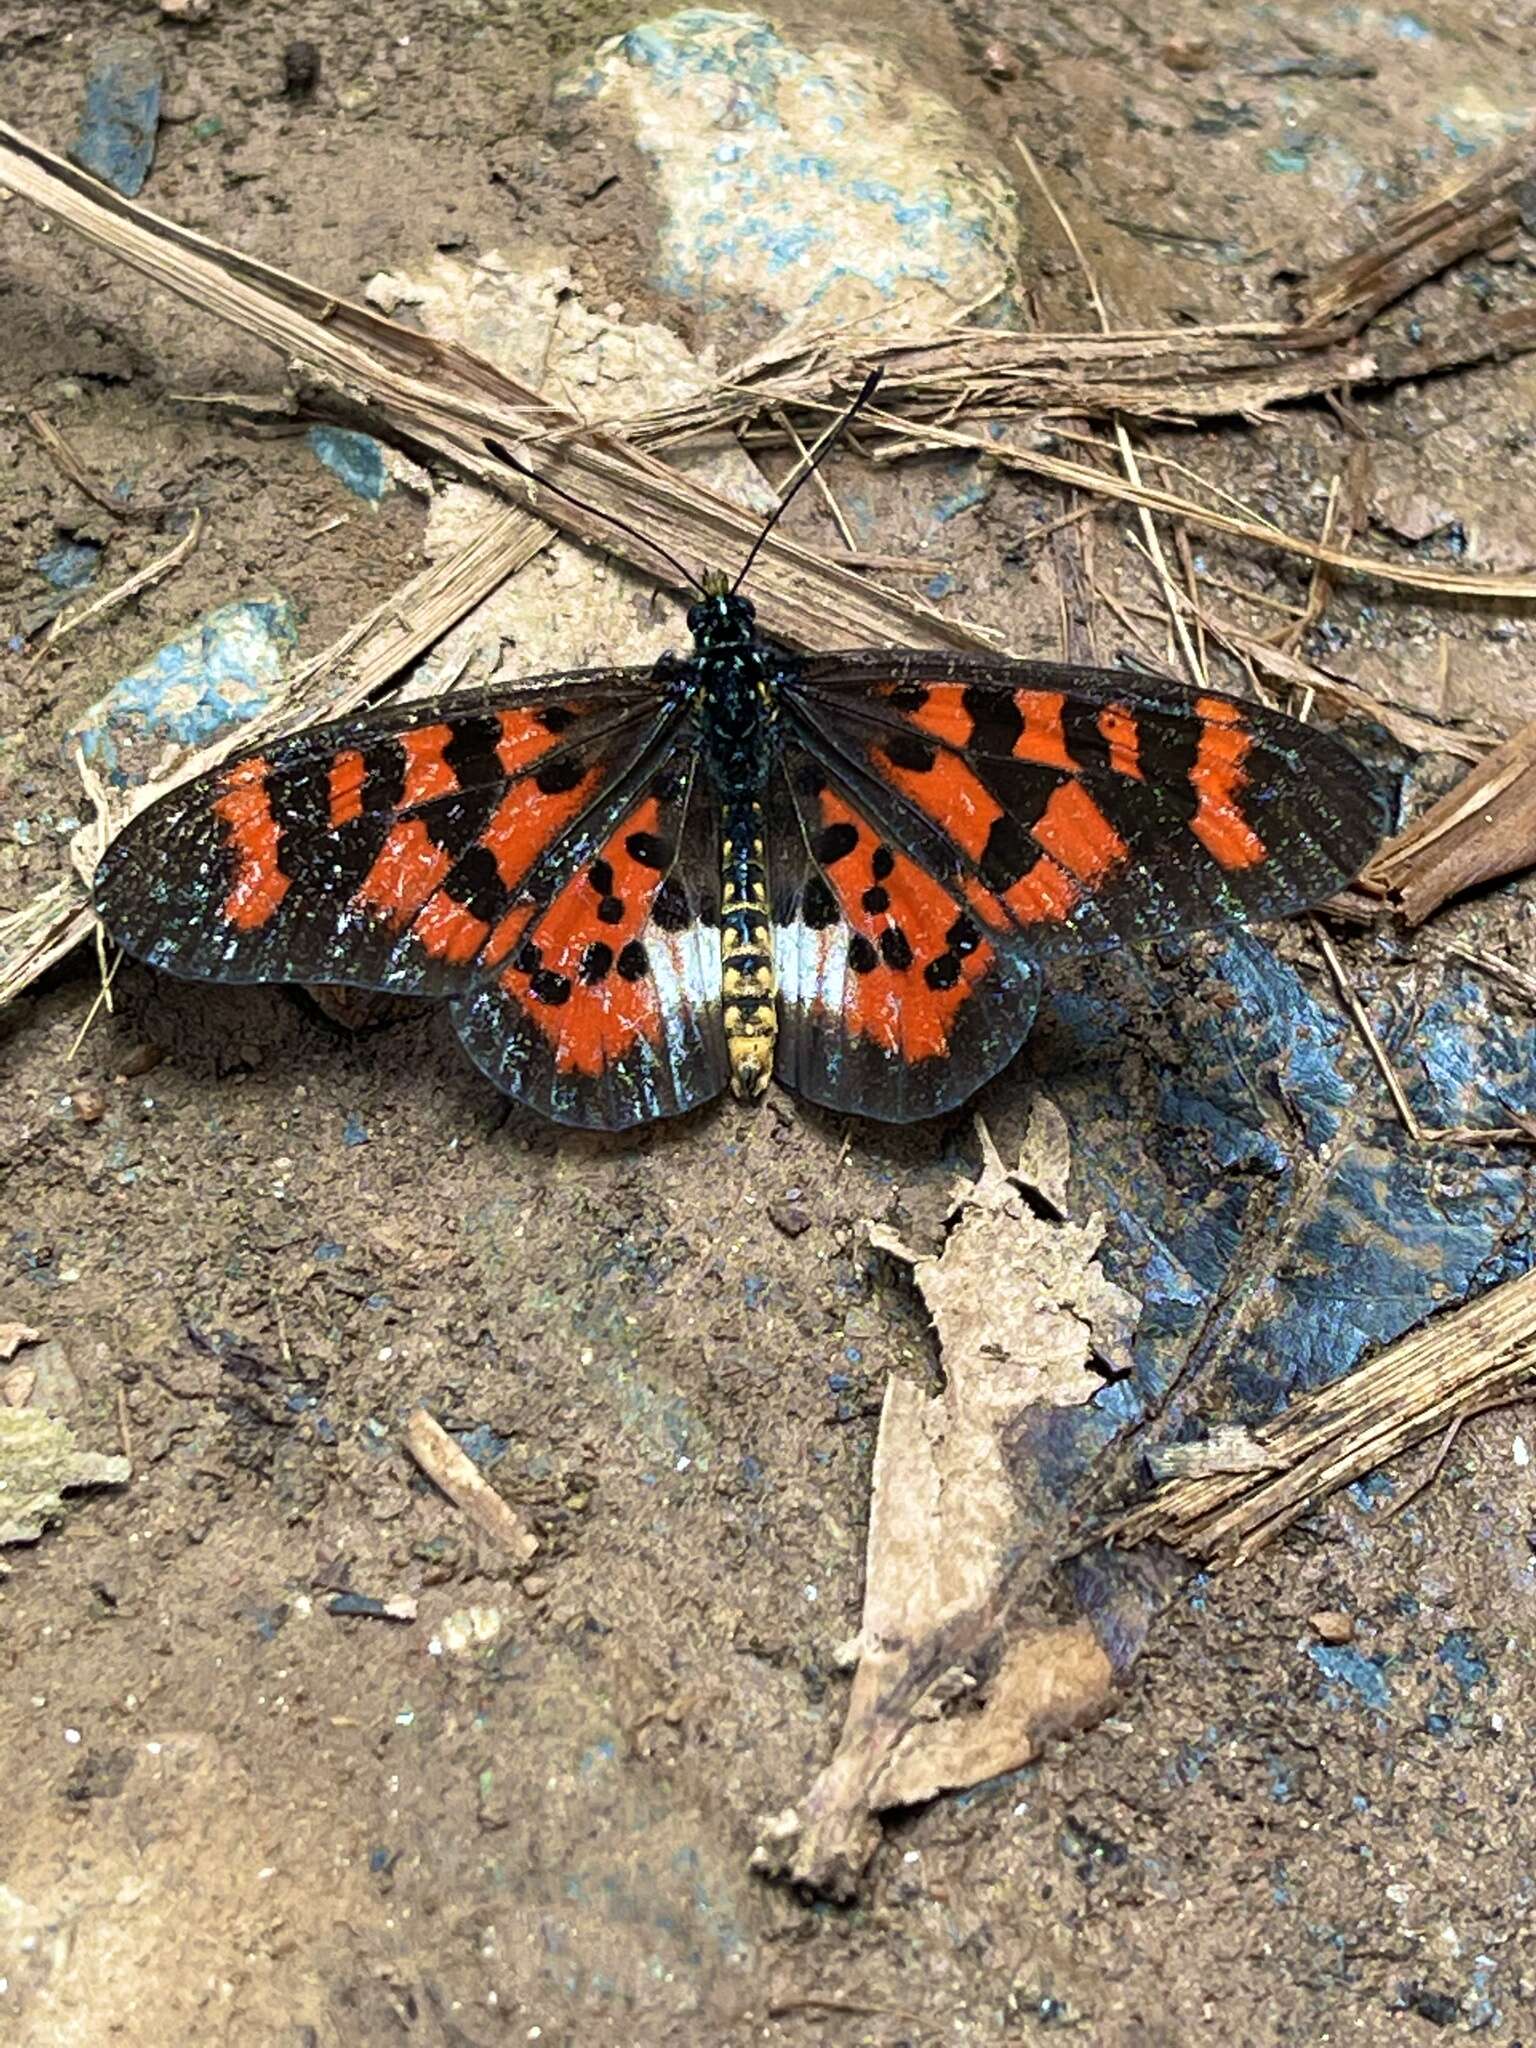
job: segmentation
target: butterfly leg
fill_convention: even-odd
[[[742,1100],[753,1100],[765,1091],[773,1070],[777,1026],[776,981],[765,856],[765,825],[762,804],[753,798],[730,808],[722,850],[722,893],[721,934],[724,1023],[733,1093]]]

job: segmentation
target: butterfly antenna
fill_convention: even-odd
[[[498,458],[537,487],[608,523],[637,541],[674,568],[682,579],[702,595],[706,594],[702,581],[656,541],[625,520],[578,497],[534,470],[495,439],[485,436],[485,445]]]
[[[831,424],[816,443],[789,487],[759,533],[731,590],[732,596],[739,590],[763,545],[800,489],[819,467],[825,456],[843,435],[872,396],[881,379],[882,369],[878,366],[869,372],[859,392],[841,416]]]

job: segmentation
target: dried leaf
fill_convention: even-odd
[[[1030,1425],[1060,1406],[1084,1402],[1102,1382],[1089,1370],[1090,1356],[1127,1364],[1138,1305],[1105,1277],[1096,1260],[1103,1225],[1043,1219],[1024,1197],[1028,1186],[1059,1211],[1066,1207],[1070,1141],[1060,1111],[1038,1102],[1018,1170],[1009,1173],[982,1125],[983,1172],[958,1188],[943,1254],[923,1257],[877,1226],[871,1240],[911,1264],[938,1330],[947,1386],[938,1398],[896,1379],[887,1388],[875,1455],[863,1615],[849,1709],[837,1752],[800,1804],[765,1823],[754,1867],[813,1890],[848,1898],[879,1840],[877,1812],[977,1782],[1030,1760],[1047,1737],[1087,1725],[1106,1710],[1116,1678],[1111,1660],[1088,1621],[1058,1621],[1039,1594],[1064,1536],[1057,1505],[1031,1491]]]
[[[36,1542],[48,1524],[63,1515],[63,1493],[87,1487],[126,1484],[131,1469],[127,1458],[80,1451],[68,1423],[39,1409],[0,1407],[0,1545]]]
[[[956,1410],[967,1415],[1001,1403],[1014,1408],[1032,1403],[1066,1406],[1083,1403],[1103,1382],[1087,1369],[1093,1351],[1116,1369],[1130,1370],[1129,1341],[1138,1313],[1138,1304],[1107,1280],[1093,1259],[1103,1239],[1103,1222],[1093,1217],[1086,1226],[1044,1220],[1031,1212],[1021,1188],[1032,1185],[1059,1211],[1065,1204],[1068,1143],[1064,1121],[1051,1104],[1037,1104],[1020,1168],[1012,1173],[1003,1164],[984,1125],[978,1124],[983,1150],[982,1177],[957,1189],[949,1238],[937,1258],[916,1253],[884,1226],[871,1226],[870,1242],[909,1263],[936,1327]]]

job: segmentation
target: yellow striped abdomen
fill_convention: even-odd
[[[773,1068],[777,1020],[777,988],[764,847],[764,822],[761,804],[751,800],[732,810],[722,848],[722,880],[721,942],[723,1015],[733,1094],[744,1100],[756,1099],[766,1090]]]

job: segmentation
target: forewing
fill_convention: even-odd
[[[920,853],[993,936],[1010,935],[1029,956],[1105,947],[1208,927],[1276,918],[1326,898],[1357,872],[1383,830],[1382,796],[1371,773],[1332,736],[1251,703],[1111,671],[940,656],[869,654],[808,659],[786,692],[790,721],[825,767],[868,778],[874,826]]]
[[[877,822],[873,781],[855,769],[840,774],[804,747],[785,741],[770,791],[769,819],[779,985],[778,1077],[790,1088],[823,1105],[889,1121],[910,1121],[955,1107],[1004,1066],[1019,1048],[1033,1018],[1037,991],[1034,975],[1012,935],[988,932],[967,906],[963,887],[923,843],[899,839]]]
[[[713,805],[695,788],[692,757],[679,753],[635,778],[635,786],[613,810],[592,853],[541,908],[531,905],[497,974],[452,1005],[456,1027],[467,1051],[497,1085],[532,1108],[563,1123],[613,1131],[680,1112],[719,1095],[728,1075],[721,1009],[718,822]]]
[[[464,989],[499,964],[528,893],[551,893],[566,867],[582,858],[593,820],[652,747],[668,718],[649,671],[596,672],[317,727],[184,784],[134,818],[108,849],[96,873],[95,904],[109,935],[131,954],[178,976],[229,982],[315,980],[426,996]]]

